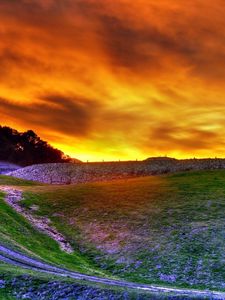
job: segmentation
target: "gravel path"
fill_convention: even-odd
[[[91,276],[82,274],[75,272],[70,271],[59,267],[48,264],[37,259],[32,258],[28,256],[13,250],[0,244],[0,261],[27,269],[44,273],[55,275],[57,276],[70,278],[78,280],[84,280],[90,282],[98,283],[108,285],[140,290],[153,293],[160,293],[168,295],[174,295],[186,297],[198,297],[198,299],[214,299],[221,300],[225,299],[225,293],[221,292],[212,291],[204,290],[193,290],[189,289],[162,287],[158,286],[134,283],[121,280],[102,278],[95,276]]]
[[[62,250],[68,253],[72,253],[73,249],[70,244],[61,233],[58,232],[56,228],[52,225],[50,220],[48,218],[44,217],[40,217],[34,216],[31,212],[20,205],[20,201],[22,200],[22,191],[18,188],[14,188],[6,186],[0,186],[0,190],[4,191],[6,194],[5,201],[20,214],[24,216],[35,228],[42,232],[43,232],[55,240],[59,245]]]

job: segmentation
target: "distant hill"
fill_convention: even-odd
[[[156,161],[173,162],[177,161],[177,159],[165,156],[161,156],[163,157],[150,157],[144,160],[145,161]]]
[[[16,130],[9,127],[4,126],[0,126],[0,161],[5,161],[19,165],[24,166],[43,163],[54,163],[75,162],[79,161],[75,159],[72,159],[61,151],[53,147],[46,142],[41,139],[34,131],[30,130],[23,132],[19,132]]]

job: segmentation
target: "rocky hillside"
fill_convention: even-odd
[[[199,159],[179,160],[167,158],[153,158],[145,161],[108,162],[96,163],[61,163],[41,164],[30,166],[8,173],[8,175],[28,180],[32,180],[52,184],[63,184],[80,183],[98,181],[105,181],[114,179],[135,177],[178,172],[182,171],[197,170],[225,169],[225,159]]]

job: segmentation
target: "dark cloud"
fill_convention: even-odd
[[[216,140],[220,139],[220,134],[216,132],[213,132],[209,130],[202,130],[197,128],[184,126],[182,127],[176,124],[175,120],[174,122],[163,123],[163,121],[159,126],[151,127],[150,132],[150,139],[146,142],[146,146],[152,142],[149,141],[154,141],[154,145],[150,145],[153,149],[155,147],[162,150],[166,151],[174,149],[179,149],[179,151],[191,152],[201,150],[211,149]]]
[[[143,73],[154,71],[155,73],[165,71],[167,67],[165,63],[168,59],[173,61],[175,65],[179,65],[188,68],[190,73],[203,79],[217,81],[225,79],[225,53],[219,44],[217,48],[209,44],[224,41],[225,46],[225,36],[216,37],[213,31],[209,30],[205,32],[197,29],[193,37],[186,33],[189,29],[186,27],[180,28],[180,32],[175,28],[173,34],[167,31],[165,27],[163,31],[158,30],[153,23],[151,27],[141,28],[132,27],[124,21],[119,20],[115,17],[101,16],[102,28],[102,33],[103,46],[112,64],[115,68],[120,66],[128,68],[140,75]]]
[[[163,68],[161,57],[173,53],[180,55],[191,55],[196,51],[191,42],[184,39],[177,40],[167,34],[167,32],[161,32],[153,25],[147,28],[136,28],[131,26],[125,22],[115,17],[103,16],[105,17],[101,17],[102,27],[102,34],[103,44],[112,62],[116,66],[122,66],[141,71],[141,70],[145,71],[145,68]]]
[[[99,106],[97,102],[86,99],[56,95],[50,95],[43,96],[37,103],[29,104],[11,102],[5,99],[0,99],[0,109],[1,113],[8,117],[19,120],[24,124],[29,124],[32,128],[32,126],[41,128],[47,131],[53,131],[61,133],[65,135],[80,136],[88,136],[92,129],[92,122],[95,117],[95,113]]]
[[[150,8],[151,14],[149,15],[150,21],[146,26],[138,26],[131,23],[124,13],[116,15],[115,11],[107,10],[107,6],[104,1],[75,0],[77,1],[66,0],[44,1],[40,0],[32,1],[11,1],[1,0],[0,3],[2,10],[0,14],[3,18],[7,16],[13,15],[15,20],[21,25],[31,28],[41,30],[38,37],[38,32],[34,31],[35,43],[43,43],[44,47],[54,47],[59,43],[63,49],[65,46],[78,48],[83,45],[84,46],[85,35],[97,35],[99,46],[113,68],[124,67],[141,74],[147,72],[161,70],[165,70],[165,59],[169,58],[176,64],[189,67],[193,74],[205,78],[221,79],[225,77],[225,57],[224,50],[225,36],[223,31],[219,30],[212,22],[213,18],[221,19],[221,15],[219,11],[211,9],[208,19],[201,16],[197,18],[195,9],[206,9],[209,4],[193,6],[195,10],[191,13],[182,14],[181,7],[176,11],[168,10],[166,17],[171,18],[169,24],[166,23],[159,26],[154,17],[154,14],[159,17],[163,7],[155,9],[152,3],[148,3],[146,8]],[[124,9],[123,1],[116,1],[115,6],[119,8]],[[189,25],[195,23],[195,30]]]
[[[6,47],[1,50],[0,51],[0,70],[1,68],[0,78],[3,80],[8,80],[8,76],[9,77],[12,75],[15,70],[20,70],[20,73],[24,73],[24,72],[29,70],[33,70],[37,71],[38,70],[41,72],[49,70],[49,68],[44,62],[39,60],[38,57],[36,57],[32,55],[28,55],[24,54],[12,49]]]

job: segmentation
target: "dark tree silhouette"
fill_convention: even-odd
[[[41,163],[64,162],[68,162],[73,161],[70,157],[65,155],[62,151],[54,148],[45,141],[41,140],[36,134],[36,133],[31,130],[21,133],[16,130],[9,127],[3,126],[5,127],[0,126],[0,160],[8,161],[17,164],[24,166]]]

